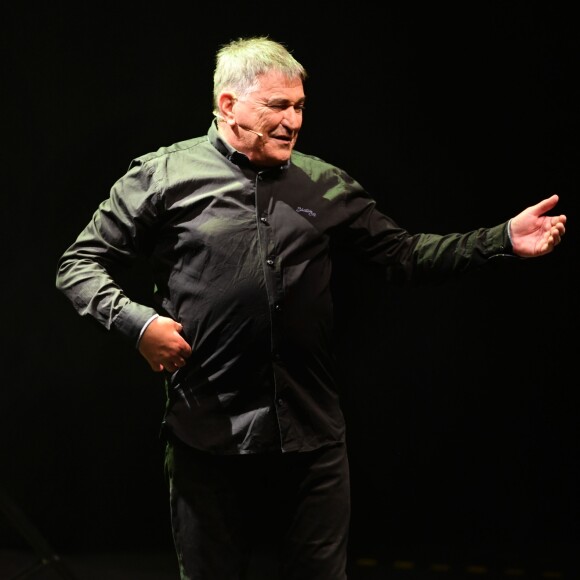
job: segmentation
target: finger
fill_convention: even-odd
[[[551,219],[551,224],[556,227],[563,230],[565,226],[566,220],[566,216],[564,215],[561,215],[557,216],[553,216]]]
[[[186,363],[184,359],[179,359],[177,360],[173,360],[167,361],[167,362],[164,366],[167,371],[173,372],[184,366],[185,366]]]

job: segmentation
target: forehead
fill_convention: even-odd
[[[289,99],[296,101],[304,98],[303,81],[298,77],[289,78],[277,71],[273,71],[258,76],[258,89],[252,94],[270,98],[280,98]]]

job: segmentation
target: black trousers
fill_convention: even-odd
[[[255,563],[258,556],[275,563],[275,570],[268,573],[267,580],[346,580],[347,539],[350,516],[350,486],[347,454],[345,444],[332,445],[310,452],[223,456],[201,452],[171,438],[166,449],[166,472],[169,484],[172,530],[182,580],[242,580],[248,578],[249,569],[259,569],[260,565]]]

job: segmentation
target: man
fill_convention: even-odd
[[[105,327],[126,337],[156,371],[165,373],[167,404],[164,420],[173,535],[182,579],[240,579],[247,568],[252,544],[261,527],[278,539],[280,574],[284,580],[340,580],[346,578],[346,552],[349,518],[349,478],[343,416],[339,406],[332,348],[332,304],[329,285],[331,270],[330,247],[358,253],[362,259],[381,264],[392,283],[408,283],[462,272],[498,257],[534,257],[549,254],[565,234],[565,215],[546,216],[559,200],[555,195],[525,209],[507,223],[458,235],[410,234],[377,209],[366,191],[343,170],[294,149],[303,120],[305,71],[284,46],[265,37],[235,40],[218,50],[214,79],[214,120],[206,135],[181,142],[135,159],[75,241],[64,253],[58,265],[57,285],[81,315],[91,316]],[[148,256],[155,283],[153,306],[133,302],[115,280],[114,273],[140,256]]]

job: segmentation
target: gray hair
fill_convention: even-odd
[[[284,45],[278,42],[271,40],[266,36],[240,38],[220,47],[216,55],[216,63],[213,80],[213,114],[219,116],[218,98],[220,93],[227,89],[239,96],[244,96],[258,88],[258,76],[271,71],[277,71],[289,79],[300,78],[303,82],[307,76],[305,69],[292,55]]]

